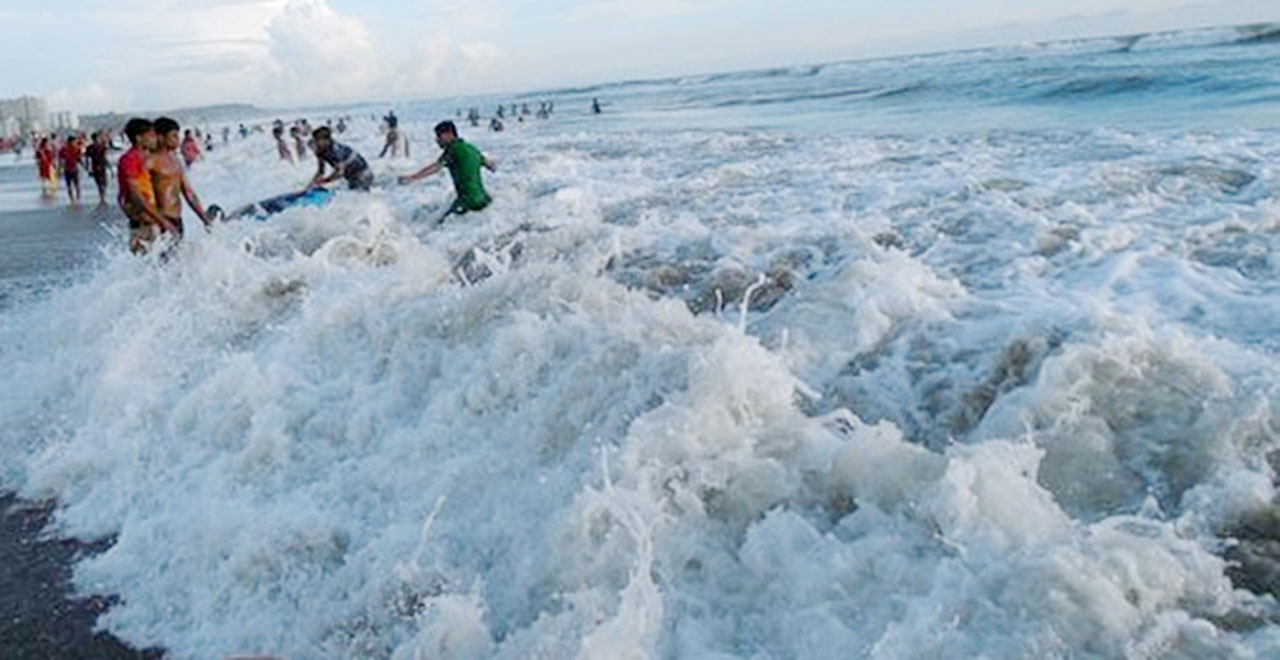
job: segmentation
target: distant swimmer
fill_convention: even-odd
[[[109,165],[107,156],[108,150],[108,135],[106,131],[100,130],[93,134],[93,141],[86,149],[90,173],[96,184],[99,195],[99,207],[106,206],[106,193],[108,170]]]
[[[177,227],[158,212],[153,184],[148,164],[151,153],[157,146],[157,137],[152,123],[139,117],[128,120],[125,129],[125,133],[132,146],[118,161],[118,178],[119,186],[118,203],[129,220],[131,250],[136,253],[145,252],[152,242],[163,232],[170,232],[176,240],[180,235]]]
[[[398,127],[398,119],[392,111],[384,119],[387,127],[386,140],[383,148],[379,155],[379,159],[385,157],[389,151],[393,158],[398,156],[400,145],[400,133]]]
[[[345,178],[349,187],[354,190],[368,191],[373,184],[373,175],[365,159],[350,147],[332,140],[330,128],[321,126],[314,131],[313,135],[318,164],[317,173],[308,187],[313,188],[320,187],[339,178]],[[326,164],[334,170],[330,175],[325,176]]]
[[[72,134],[68,134],[65,142],[59,154],[70,203],[74,205],[79,204],[80,194],[80,186],[79,165],[83,155],[78,138]]]
[[[305,158],[308,152],[304,137],[302,125],[296,124],[290,130],[290,135],[294,138],[297,157],[300,161]]]
[[[148,162],[158,212],[175,227],[178,235],[182,235],[184,229],[182,218],[183,198],[207,227],[210,221],[176,156],[176,152],[181,145],[185,146],[186,139],[179,139],[180,126],[175,120],[165,117],[155,119],[154,129],[158,136],[158,146]],[[189,129],[186,134],[189,138],[191,134]]]
[[[602,110],[601,105],[598,98],[592,98],[592,114],[601,114]]]
[[[201,148],[198,140],[193,134],[192,129],[187,129],[184,136],[181,141],[181,152],[187,168],[192,165],[199,159],[201,152]],[[163,149],[163,134],[157,122],[157,132],[162,133],[161,138],[161,144]]]
[[[492,117],[490,124],[490,130],[494,132],[502,132],[504,129],[504,125],[502,121],[497,117]]]
[[[289,161],[290,163],[294,162],[293,154],[290,148],[284,139],[284,129],[282,124],[276,124],[273,128],[272,132],[277,146],[278,154],[280,159]]]
[[[429,177],[444,168],[449,170],[457,196],[446,212],[436,223],[442,222],[451,214],[463,214],[484,209],[491,202],[491,198],[483,187],[480,169],[483,165],[492,172],[496,170],[496,164],[473,146],[458,137],[456,127],[452,121],[443,121],[435,127],[437,143],[443,151],[439,159],[414,174],[399,177],[400,184],[406,184]]]

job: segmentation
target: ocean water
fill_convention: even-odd
[[[164,645],[176,659],[264,652],[292,658],[1260,658],[1280,655],[1277,602],[1235,587],[1227,576],[1231,529],[1275,505],[1280,425],[1280,93],[1280,28],[1253,26],[606,85],[516,97],[557,101],[552,120],[511,122],[501,135],[462,128],[500,167],[485,180],[496,201],[486,211],[433,226],[451,195],[447,179],[337,195],[333,204],[192,232],[168,263],[127,255],[121,231],[55,289],[0,313],[0,482],[29,498],[57,497],[56,533],[84,538],[117,537],[112,549],[75,565],[76,589],[121,597],[99,624],[134,645]],[[216,148],[191,174],[203,201],[235,206],[301,186],[314,165],[280,163],[267,136]],[[370,161],[384,183],[434,157],[429,126],[460,108],[513,101],[495,97],[420,103],[400,110],[414,156]],[[344,139],[371,158],[379,149],[375,105],[343,110],[358,117]],[[592,96],[608,104],[599,118],[585,112]]]

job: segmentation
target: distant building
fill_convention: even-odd
[[[43,99],[32,96],[24,96],[18,98],[0,100],[0,126],[8,131],[12,120],[17,126],[17,132],[43,131],[49,127],[49,114],[47,104]]]
[[[49,128],[54,131],[73,131],[79,129],[79,123],[77,115],[69,111],[60,111],[49,114]]]

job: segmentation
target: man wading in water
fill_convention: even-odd
[[[429,177],[443,168],[447,168],[452,178],[457,197],[436,224],[442,223],[451,214],[463,214],[484,209],[492,200],[483,187],[480,170],[482,166],[492,171],[496,171],[496,164],[473,146],[458,137],[456,126],[450,121],[443,121],[435,127],[437,143],[443,151],[439,159],[416,173],[399,177],[399,183],[406,184]]]
[[[317,156],[318,166],[317,172],[307,189],[314,189],[341,178],[345,178],[351,190],[368,191],[372,185],[374,177],[363,157],[348,146],[332,140],[330,128],[321,126],[313,131],[314,149]],[[325,177],[326,164],[334,171]]]
[[[129,220],[131,250],[135,253],[145,252],[152,242],[162,233],[170,233],[176,241],[182,233],[175,225],[159,213],[149,165],[150,154],[156,148],[157,135],[151,122],[140,118],[133,118],[126,124],[125,133],[133,146],[118,161],[118,176],[119,186],[118,203]]]
[[[175,120],[165,117],[155,119],[154,128],[158,136],[158,146],[148,161],[158,212],[175,227],[179,236],[183,233],[182,209],[184,198],[206,227],[211,223],[175,154],[184,141],[180,134],[180,126]],[[186,133],[190,137],[190,129]]]

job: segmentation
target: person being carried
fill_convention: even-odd
[[[101,130],[94,133],[93,141],[87,148],[86,153],[91,175],[97,186],[99,197],[99,207],[106,207],[106,193],[108,170],[108,136],[106,131]]]
[[[445,213],[436,223],[441,224],[450,214],[463,214],[484,209],[492,200],[483,186],[480,170],[481,166],[496,172],[496,163],[457,135],[457,128],[452,121],[443,121],[435,127],[437,143],[443,151],[439,159],[417,172],[399,178],[400,184],[406,184],[429,177],[444,168],[449,170],[457,196]]]
[[[147,163],[152,181],[158,212],[176,228],[177,235],[181,236],[183,232],[182,210],[184,198],[207,228],[211,222],[186,176],[182,165],[175,154],[183,142],[179,124],[171,118],[162,117],[155,120],[154,129],[158,136],[158,146]]]
[[[154,187],[148,165],[150,153],[156,149],[157,135],[151,122],[140,118],[133,118],[126,123],[125,132],[132,146],[118,161],[118,176],[119,186],[118,203],[129,220],[131,250],[135,253],[145,252],[153,241],[162,233],[169,232],[176,240],[181,236],[178,228],[160,214],[157,208]]]
[[[71,206],[78,204],[80,196],[80,186],[79,165],[83,154],[78,138],[73,134],[68,134],[65,142],[59,153],[63,174]]]
[[[322,126],[313,131],[314,147],[318,164],[317,172],[307,189],[321,187],[340,178],[345,178],[350,189],[364,191],[370,190],[373,182],[373,175],[365,159],[350,147],[344,144],[333,141],[330,128]],[[334,171],[326,177],[325,173],[326,164]]]

